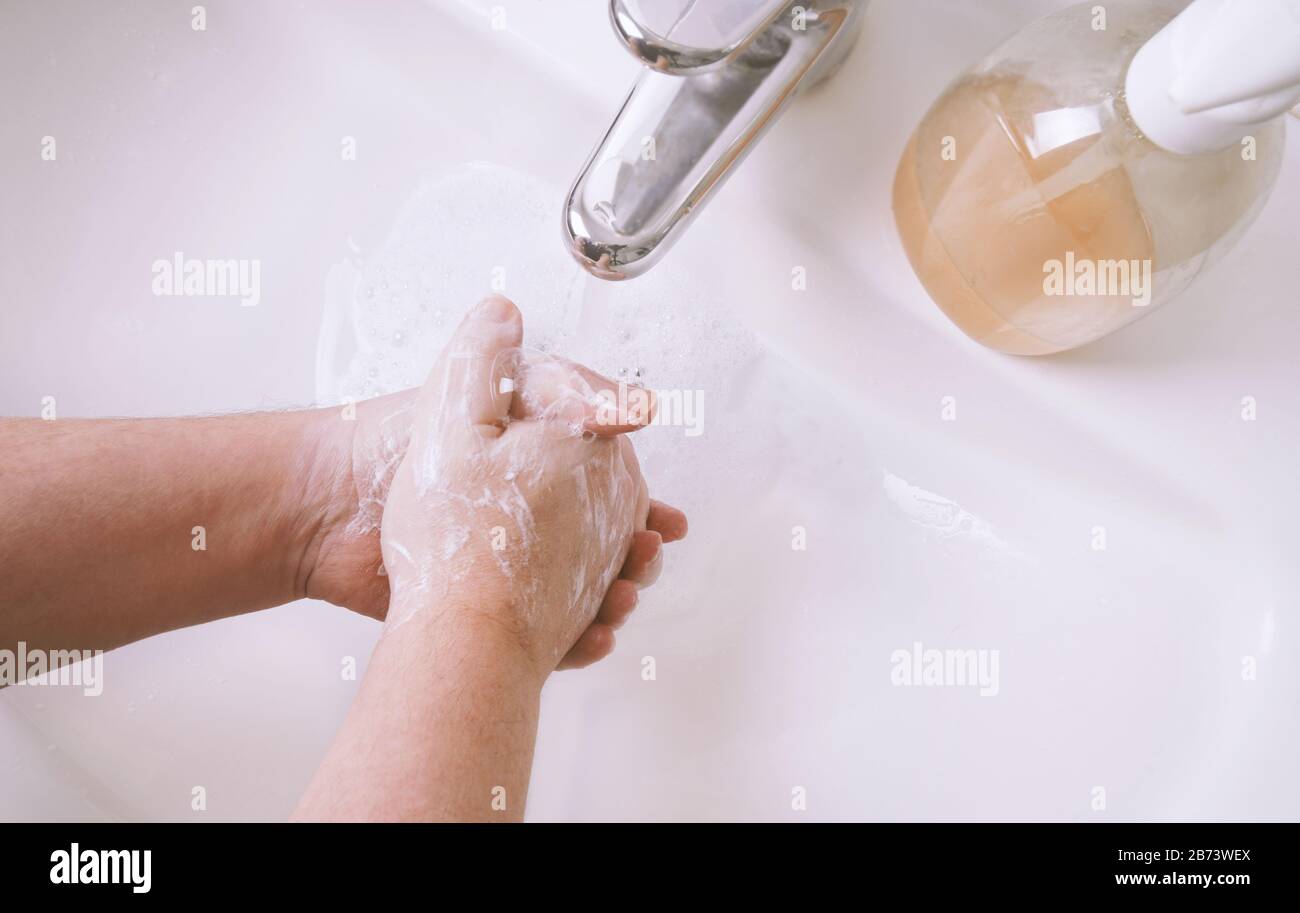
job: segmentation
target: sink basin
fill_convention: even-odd
[[[639,433],[651,491],[686,508],[693,526],[605,663],[548,682],[528,811],[531,820],[1294,820],[1300,674],[1282,657],[1298,649],[1294,458],[1300,443],[1294,228],[1300,218],[1300,121],[1275,195],[1245,241],[1184,297],[1116,335],[1075,353],[1038,360],[1007,358],[968,341],[930,302],[906,263],[888,207],[893,170],[910,131],[947,81],[1012,30],[1063,4],[1046,0],[875,0],[856,49],[837,76],[799,99],[657,268],[622,285],[577,276],[559,240],[560,197],[630,86],[638,65],[614,43],[602,12],[558,18],[534,4],[400,3],[209,4],[204,32],[181,10],[50,3],[13,12],[0,40],[0,75],[23,87],[0,129],[0,192],[14,215],[0,226],[10,268],[0,272],[0,415],[36,415],[46,394],[69,416],[185,414],[304,406],[341,400],[387,347],[371,342],[360,308],[375,265],[418,256],[447,320],[496,282],[522,305],[530,344],[553,346],[606,370],[702,397],[701,434],[667,424]],[[61,688],[9,688],[0,694],[0,818],[24,820],[231,820],[284,818],[294,805],[357,689],[339,673],[348,656],[365,665],[378,624],[311,600],[280,609],[171,633],[108,654],[100,698]],[[261,299],[154,297],[149,264],[173,254],[260,259]],[[383,381],[391,385],[432,357],[443,322],[425,314]],[[982,680],[926,684],[930,655],[975,657]],[[56,162],[38,155],[45,135],[57,138]]]

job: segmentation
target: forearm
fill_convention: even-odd
[[[304,595],[303,562],[311,547],[321,492],[330,487],[315,457],[317,412],[292,412],[205,418],[94,420],[0,420],[0,620],[0,644],[23,640],[34,646],[106,649],[163,631],[279,604]]]
[[[375,650],[353,706],[301,802],[295,817],[310,820],[512,821],[522,820],[538,723],[541,677],[513,635],[469,612],[417,611],[401,624],[387,630]]]

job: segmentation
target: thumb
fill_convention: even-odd
[[[421,413],[443,427],[453,425],[476,426],[481,433],[492,436],[500,434],[507,420],[512,400],[513,382],[512,357],[519,349],[523,338],[522,318],[518,308],[506,297],[496,295],[486,298],[469,311],[441,354],[421,392]]]

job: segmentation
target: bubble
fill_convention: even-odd
[[[506,270],[512,295],[523,310],[529,339],[553,339],[577,314],[584,275],[559,246],[555,227],[561,196],[556,189],[513,170],[486,164],[473,164],[421,183],[403,208],[386,243],[346,279],[367,298],[373,295],[378,306],[367,310],[360,294],[336,303],[335,313],[322,328],[317,381],[319,401],[336,402],[341,391],[354,389],[364,374],[380,393],[404,388],[411,377],[424,377],[462,315],[488,292],[495,271]],[[411,336],[420,338],[420,345],[408,345]]]
[[[504,275],[507,293],[523,311],[526,348],[579,361],[609,377],[693,397],[702,416],[703,434],[688,436],[680,423],[642,429],[633,440],[655,494],[689,508],[716,500],[719,484],[744,486],[742,466],[770,464],[764,453],[778,453],[762,401],[747,395],[747,375],[763,351],[754,335],[728,310],[726,290],[711,286],[708,272],[691,263],[688,238],[652,270],[633,281],[612,283],[587,276],[564,250],[558,228],[565,189],[497,164],[475,163],[420,182],[398,215],[387,241],[358,266],[336,266],[326,286],[332,291],[318,350],[317,400],[329,403],[395,392],[426,376],[465,312],[492,290],[493,278]]]

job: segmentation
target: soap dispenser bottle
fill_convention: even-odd
[[[1117,0],[1073,6],[1032,24],[954,82],[930,109],[908,143],[895,178],[893,211],[911,265],[934,300],[964,332],[989,347],[1013,354],[1048,354],[1084,345],[1131,322],[1183,291],[1207,266],[1234,244],[1259,212],[1280,170],[1285,135],[1284,114],[1300,100],[1300,0]]]

